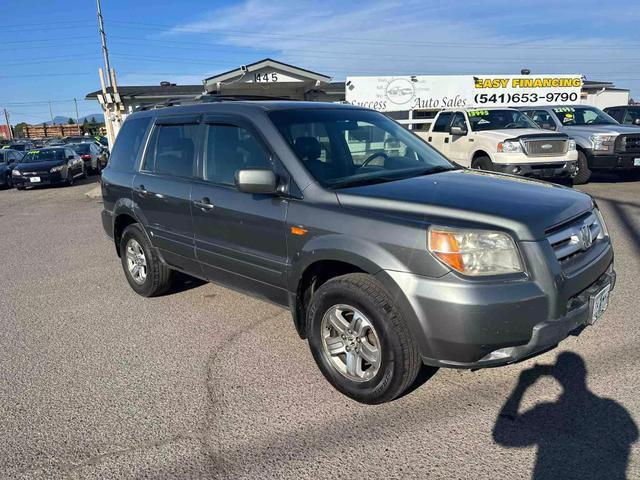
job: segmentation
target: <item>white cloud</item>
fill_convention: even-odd
[[[340,78],[350,74],[437,74],[514,73],[525,67],[539,73],[583,73],[592,78],[614,80],[620,86],[628,86],[640,90],[639,60],[629,62],[629,56],[634,57],[638,40],[629,18],[613,18],[613,13],[602,12],[602,1],[559,2],[548,0],[517,5],[513,1],[495,0],[453,3],[441,1],[389,1],[347,2],[334,0],[319,2],[289,0],[274,2],[246,0],[240,4],[211,11],[198,20],[177,26],[164,33],[163,37],[207,33],[216,34],[216,41],[232,46],[256,49],[256,61],[266,49],[278,59]],[[629,29],[630,40],[620,39],[625,29]],[[616,15],[625,10],[625,5],[620,3]],[[632,12],[632,1],[627,9]]]

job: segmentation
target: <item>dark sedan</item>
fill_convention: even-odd
[[[69,147],[54,147],[29,151],[15,167],[12,172],[12,180],[15,187],[20,190],[33,186],[62,184],[72,185],[75,179],[79,177],[86,178],[86,172],[83,160]]]
[[[91,171],[94,173],[99,174],[107,164],[108,156],[106,152],[94,142],[90,143],[86,142],[84,143],[68,144],[67,146],[73,149],[81,157],[85,164],[86,171]]]
[[[13,186],[12,177],[12,171],[16,164],[22,159],[23,155],[22,153],[11,149],[0,149],[0,187],[6,188],[10,188]]]

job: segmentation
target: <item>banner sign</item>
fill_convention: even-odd
[[[579,102],[582,83],[582,75],[484,75],[470,76],[421,76],[347,77],[345,85],[346,101],[351,104],[365,107],[384,112],[430,109],[507,106],[530,106]]]

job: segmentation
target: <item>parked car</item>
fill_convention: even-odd
[[[23,157],[22,153],[11,149],[0,149],[0,186],[7,188],[11,188],[13,185],[11,173],[14,167]]]
[[[482,368],[509,364],[551,349],[571,333],[577,334],[602,316],[615,283],[612,245],[602,216],[591,196],[567,187],[513,176],[459,168],[408,130],[381,113],[357,107],[324,103],[224,101],[137,111],[125,120],[102,176],[103,227],[112,239],[130,287],[143,297],[166,293],[175,270],[251,293],[290,308],[298,335],[308,339],[312,355],[327,380],[342,393],[360,402],[379,403],[395,399],[413,383],[422,365],[461,368]],[[360,140],[368,136],[382,140],[368,147]]]
[[[617,121],[596,107],[585,105],[556,105],[558,106],[522,107],[522,111],[543,128],[568,134],[576,141],[578,153],[577,172],[573,180],[575,184],[587,184],[594,170],[612,170],[617,171],[626,176],[635,177],[640,173],[640,132],[637,127],[619,125]]]
[[[527,117],[517,110],[508,108],[471,109],[444,110],[438,113],[428,132],[418,132],[418,134],[449,159],[466,167],[512,174],[558,179],[563,178],[571,178],[575,171],[575,164],[577,157],[575,142],[565,134],[550,134],[542,130]]]
[[[56,147],[37,150],[30,150],[12,170],[12,182],[17,189],[22,190],[27,187],[34,186],[63,184],[72,185],[77,177],[86,178],[86,172],[83,160],[70,148]]]
[[[624,105],[622,106],[618,106],[605,108],[604,111],[618,122],[621,124],[626,125],[640,126],[640,105]]]
[[[33,144],[30,142],[16,142],[14,143],[10,143],[6,148],[25,153],[33,148]]]
[[[85,163],[85,170],[94,172],[98,175],[107,164],[108,157],[101,147],[99,147],[94,143],[85,142],[87,143],[68,144],[68,147],[72,148],[83,160]]]

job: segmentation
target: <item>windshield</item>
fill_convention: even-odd
[[[31,163],[51,161],[61,161],[65,159],[64,150],[62,149],[45,149],[43,150],[33,150],[28,152],[23,158],[20,163]]]
[[[69,145],[75,152],[81,154],[90,153],[90,148],[88,143],[83,143],[85,144],[73,144]]]
[[[619,123],[610,116],[599,109],[594,107],[557,107],[552,110],[560,122],[564,126],[604,125],[615,125]]]
[[[378,112],[337,108],[333,109],[271,111],[269,116],[282,135],[313,177],[322,185],[329,188],[336,188],[363,184],[384,182],[456,168],[446,158],[398,124]]]
[[[467,111],[472,130],[477,131],[515,129],[530,128],[538,129],[539,127],[520,111],[507,109],[495,109],[493,110],[473,110]]]
[[[21,144],[13,144],[15,145],[10,145],[9,148],[14,150],[21,151],[25,151],[25,145]]]

